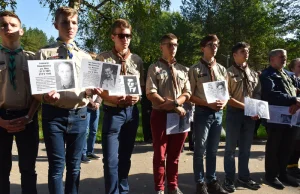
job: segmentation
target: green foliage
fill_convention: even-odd
[[[0,8],[1,12],[3,10],[10,10],[15,11],[17,3],[16,0],[0,0]]]
[[[46,46],[48,42],[46,34],[41,30],[40,30],[37,28],[32,28],[26,29],[28,28],[24,27],[23,26],[24,34],[21,39],[21,45],[23,46],[24,50],[26,50],[34,52],[38,51],[41,47]]]

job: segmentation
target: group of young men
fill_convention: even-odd
[[[167,194],[181,194],[178,184],[178,165],[180,154],[188,133],[166,134],[167,113],[176,113],[182,118],[187,113],[182,104],[189,103],[195,104],[194,123],[194,176],[197,194],[235,192],[235,150],[238,142],[239,152],[238,176],[236,180],[245,187],[255,190],[260,188],[259,184],[251,179],[248,165],[255,123],[259,116],[249,117],[244,115],[244,97],[248,97],[266,100],[272,105],[290,106],[290,111],[292,115],[300,108],[300,98],[297,98],[297,86],[293,76],[283,68],[286,63],[286,51],[281,49],[272,50],[269,55],[270,66],[262,72],[260,80],[257,73],[250,69],[247,63],[250,45],[241,41],[232,48],[233,65],[227,69],[218,63],[215,58],[219,45],[219,40],[216,35],[209,35],[203,38],[200,45],[203,56],[198,63],[189,68],[178,63],[175,58],[178,45],[178,38],[170,33],[163,36],[160,41],[161,58],[149,67],[147,79],[145,79],[142,59],[137,55],[130,52],[129,45],[132,38],[132,27],[126,20],[118,19],[113,24],[111,30],[111,38],[114,43],[112,50],[100,53],[95,59],[100,61],[121,64],[121,75],[138,75],[141,87],[145,89],[147,98],[152,102],[151,125],[154,152],[153,165],[154,186],[156,193],[163,194],[165,190],[164,185],[167,178]],[[103,101],[102,143],[104,168],[105,194],[129,193],[128,176],[131,164],[131,156],[139,123],[139,112],[136,104],[140,99],[140,95],[110,96],[107,90],[96,88],[83,90],[77,89],[61,92],[53,91],[40,95],[31,96],[27,60],[72,59],[75,63],[75,79],[79,78],[82,59],[92,59],[90,55],[78,48],[74,41],[78,28],[78,12],[72,8],[62,7],[56,11],[54,25],[60,35],[56,43],[42,48],[35,54],[23,50],[20,44],[20,38],[23,34],[20,19],[14,13],[6,11],[0,13],[0,34],[2,41],[0,49],[0,194],[10,194],[9,176],[12,164],[11,155],[12,144],[14,136],[18,147],[22,194],[37,194],[35,165],[38,149],[38,129],[37,110],[42,103],[42,125],[49,165],[48,174],[48,189],[51,194],[77,194],[80,178],[80,165],[86,141],[86,131],[88,123],[88,111],[87,106],[90,102],[92,110],[98,110],[101,102],[96,100],[100,97]],[[284,189],[282,182],[295,185],[292,179],[288,177],[286,169],[298,128],[275,124],[267,124],[268,138],[266,149],[266,180],[274,187]],[[207,104],[202,83],[227,80],[230,97],[228,101],[217,100],[216,102]],[[223,185],[218,182],[216,174],[216,158],[222,126],[223,109],[227,104],[226,127],[226,144],[224,160],[225,178]],[[64,186],[62,178],[66,165],[66,180]],[[204,177],[204,154],[206,154],[206,174]],[[108,81],[102,83],[109,85]]]

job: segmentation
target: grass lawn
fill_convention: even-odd
[[[100,117],[99,122],[97,136],[97,140],[95,141],[99,142],[101,141],[101,137],[102,125],[103,117],[102,106],[100,109]],[[137,132],[136,141],[141,142],[143,141],[142,121],[141,111],[140,112],[140,116],[139,127]],[[258,137],[261,138],[266,138],[267,136],[265,128],[264,128],[261,124],[258,130]],[[42,130],[41,115],[39,110],[39,131],[40,139],[43,140],[43,134]],[[226,112],[224,109],[223,120],[223,127],[225,127],[225,122]],[[140,103],[138,103],[138,107],[140,111],[141,109],[141,107]],[[226,138],[224,136],[220,138],[223,140]]]

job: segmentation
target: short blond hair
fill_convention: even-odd
[[[123,29],[127,28],[131,31],[132,31],[132,27],[127,20],[123,19],[118,19],[112,24],[111,29],[111,34],[114,34],[116,29],[119,28]]]
[[[61,7],[57,9],[55,13],[55,22],[57,22],[60,16],[69,16],[73,17],[74,15],[78,15],[78,11],[75,9],[68,7]]]

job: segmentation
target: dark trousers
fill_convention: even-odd
[[[38,151],[39,137],[38,128],[39,130],[38,124],[37,115],[35,115],[33,121],[26,126],[25,130],[15,133],[8,133],[4,128],[0,128],[0,194],[10,194],[10,183],[9,179],[10,173],[12,166],[12,147],[14,136],[17,145],[18,153],[19,170],[21,174],[21,182],[22,194],[36,194],[37,192],[36,185],[37,177],[35,169],[36,160]],[[16,112],[13,114],[7,114],[5,110],[0,110],[0,115],[2,119],[9,120],[17,118],[23,116],[27,114],[27,110],[25,111]]]
[[[267,126],[268,138],[266,145],[265,158],[265,166],[266,178],[273,178],[286,175],[286,168],[289,161],[290,156],[293,150],[294,145],[298,128],[285,125],[276,124],[272,124]]]
[[[131,164],[131,157],[134,146],[135,140],[136,135],[139,124],[139,113],[138,109],[136,105],[125,108],[112,107],[104,105],[103,110],[104,114],[102,126],[102,141],[103,157],[104,169],[105,191],[106,194],[125,194],[129,193],[129,189],[128,176],[130,170]]]
[[[65,109],[56,107],[51,105],[43,104],[42,109],[42,119],[43,131],[49,165],[48,174],[48,188],[50,194],[77,194],[79,189],[81,158],[85,140],[86,142],[87,114],[87,107],[76,109]],[[66,166],[66,175],[65,188],[63,185],[63,173]]]

